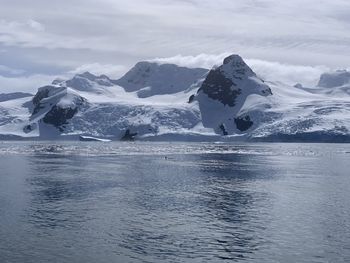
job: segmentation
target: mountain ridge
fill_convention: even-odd
[[[81,73],[68,80],[55,79],[50,85],[39,88],[35,96],[22,97],[0,102],[0,133],[2,138],[35,138],[66,139],[87,136],[117,140],[124,138],[127,132],[138,140],[207,140],[289,141],[293,140],[302,141],[332,141],[350,141],[350,100],[347,70],[323,74],[320,78],[320,84],[313,88],[306,88],[301,85],[294,86],[262,79],[249,67],[239,55],[231,55],[224,59],[223,63],[210,70],[198,68],[192,69],[168,64],[164,65],[150,62],[140,62],[120,79],[114,80],[105,75],[97,76],[88,72]],[[131,86],[123,84],[126,80]],[[132,82],[127,81],[133,76]]]

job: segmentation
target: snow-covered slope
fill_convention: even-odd
[[[26,134],[23,131],[23,129],[27,124],[31,115],[31,105],[30,98],[26,97],[22,98],[0,102],[0,134],[5,135],[9,135],[24,136],[25,138]],[[34,132],[32,136],[39,136],[39,132]]]
[[[248,137],[263,140],[272,140],[287,141],[291,140],[304,141],[340,141],[345,140],[349,141],[350,129],[350,98],[345,94],[342,96],[331,96],[318,89],[311,93],[301,88],[290,87],[281,83],[269,83],[274,93],[273,97],[268,98],[268,101],[262,99],[255,96],[250,97],[239,113],[241,119],[248,118],[258,124],[252,126]]]
[[[52,85],[71,88],[77,91],[86,92],[90,92],[98,94],[107,94],[107,95],[111,93],[110,88],[111,87],[115,85],[112,80],[108,77],[104,75],[96,76],[88,72],[83,73],[75,75],[72,79],[67,80],[55,79],[52,83]]]
[[[106,76],[96,76],[90,73],[79,74],[68,80],[56,80],[50,85],[40,88],[34,97],[16,98],[0,102],[0,138],[9,135],[44,138],[80,138],[123,139],[206,140],[261,140],[284,141],[296,140],[317,141],[350,141],[350,115],[349,74],[345,71],[326,73],[321,76],[319,85],[315,87],[291,86],[278,82],[264,81],[253,72],[240,56],[232,55],[225,59],[222,65],[211,70],[182,68],[174,65],[162,65],[145,62],[139,63],[120,80],[113,80]]]
[[[100,81],[101,77],[95,77],[91,74],[76,75],[72,80],[54,80],[54,84],[39,88],[34,97],[15,106],[7,105],[3,110],[4,119],[3,124],[0,128],[0,134],[14,134],[27,137],[55,138],[61,135],[89,135],[99,137],[105,137],[118,139],[122,138],[127,130],[140,136],[153,136],[168,133],[187,133],[200,123],[200,113],[196,105],[191,105],[187,103],[189,95],[188,90],[173,94],[157,95],[147,98],[139,98],[137,92],[126,92],[122,87],[115,85],[107,85]],[[9,107],[13,110],[18,106],[25,114],[20,122],[10,123],[14,116],[6,111]],[[77,85],[71,85],[72,81]],[[78,78],[80,82],[75,82]]]
[[[177,93],[187,89],[194,84],[208,72],[208,69],[196,68],[192,69],[170,64],[162,64],[147,62],[138,62],[125,76],[114,82],[118,85],[124,87],[127,92],[137,92],[138,97],[143,98],[149,97],[154,95],[171,94]]]

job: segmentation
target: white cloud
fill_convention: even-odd
[[[309,66],[288,64],[284,64],[277,62],[267,61],[256,59],[244,59],[246,62],[255,72],[265,80],[274,81],[280,81],[290,85],[300,83],[306,86],[315,86],[318,81],[321,74],[327,71],[330,71],[330,68],[326,66]],[[157,58],[149,61],[152,61],[162,63],[172,63],[180,66],[191,67],[191,68],[200,67],[209,69],[216,65],[222,64],[224,58],[231,54],[227,53],[223,53],[221,54],[202,54],[195,56],[185,56],[177,55],[173,57],[165,58]]]
[[[0,92],[8,92],[19,91],[36,92],[38,87],[50,84],[56,77],[68,79],[74,75],[88,71],[96,75],[104,74],[114,79],[121,77],[129,68],[122,65],[92,63],[83,65],[73,70],[63,73],[58,76],[36,74],[29,76],[20,76],[23,72],[20,70],[12,69],[0,64],[0,72],[10,73],[19,76],[11,77],[0,76]],[[309,66],[297,65],[254,59],[245,59],[246,62],[259,76],[268,81],[280,81],[290,85],[300,83],[307,87],[315,86],[318,81],[321,74],[332,69],[326,66]],[[221,64],[224,58],[231,54],[225,53],[220,54],[202,54],[195,56],[185,56],[177,55],[173,57],[165,58],[156,58],[148,61],[162,63],[170,63],[192,68],[200,67],[210,69],[214,66]]]
[[[23,77],[16,77],[16,78],[0,76],[0,93],[7,93],[20,91],[24,92],[28,92],[35,93],[39,87],[49,84],[55,78],[54,76],[42,75],[31,75],[33,76]]]
[[[198,67],[210,69],[211,68],[215,65],[220,64],[223,60],[223,59],[229,55],[231,54],[227,53],[223,53],[218,55],[212,54],[200,54],[196,56],[187,56],[177,55],[173,57],[165,58],[157,58],[149,60],[151,62],[157,62],[162,64],[167,63],[174,64],[185,67],[194,68]]]
[[[57,77],[67,79],[76,74],[88,71],[97,75],[104,74],[114,79],[121,77],[128,69],[125,66],[119,65],[93,63],[83,65],[75,69],[58,76],[44,75],[37,75],[10,77],[0,76],[0,92],[7,92],[22,91],[35,93],[40,86],[48,85]],[[245,59],[246,62],[259,76],[268,81],[280,81],[290,85],[298,83],[311,87],[316,85],[321,74],[332,69],[325,66],[308,66],[288,64],[282,64],[278,62],[274,62],[255,59]],[[163,63],[171,63],[191,68],[200,67],[209,69],[216,65],[221,64],[224,58],[230,54],[224,53],[222,54],[201,54],[197,56],[183,56],[179,55],[167,58],[157,58],[149,61]],[[22,72],[0,65],[0,71],[8,71],[13,74],[16,73],[21,74]]]
[[[257,74],[266,80],[273,81],[280,81],[290,85],[294,85],[300,82],[302,85],[311,87],[316,85],[319,79],[321,74],[325,72],[330,70],[330,68],[325,66],[306,66],[300,65],[282,64],[278,62],[273,62],[254,59],[247,59],[246,62]]]

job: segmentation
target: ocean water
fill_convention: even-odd
[[[111,143],[48,142],[0,142],[0,262],[92,262],[267,262],[350,262],[350,144],[266,144],[188,143]]]

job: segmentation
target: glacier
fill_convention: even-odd
[[[320,142],[350,142],[350,72],[342,70],[321,74],[319,83],[313,87],[305,87],[300,84],[293,86],[278,81],[263,79],[254,72],[239,55],[231,55],[224,59],[223,63],[211,69],[181,67],[176,65],[151,62],[139,62],[121,78],[116,80],[105,75],[97,76],[88,72],[76,75],[68,80],[56,79],[50,84],[39,88],[35,95],[23,93],[0,94],[0,139],[14,139],[43,140],[47,139],[76,140],[83,138],[99,141],[121,140],[131,135],[134,140],[230,141],[297,141]]]

